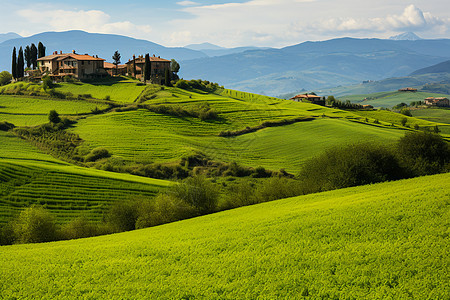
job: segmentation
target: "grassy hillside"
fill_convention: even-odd
[[[396,91],[392,92],[382,92],[371,94],[354,95],[348,96],[343,96],[338,99],[343,101],[350,100],[351,102],[358,103],[363,105],[367,104],[371,105],[375,107],[381,107],[390,108],[400,103],[404,103],[409,104],[414,101],[422,101],[428,97],[448,97],[448,95],[440,94],[425,92],[401,92]]]
[[[414,117],[422,119],[433,122],[443,123],[450,124],[450,109],[444,109],[440,108],[438,109],[428,109],[412,110],[411,112]]]
[[[74,166],[58,160],[41,152],[35,147],[11,134],[0,131],[0,139],[2,143],[0,150],[0,223],[6,222],[18,211],[33,204],[40,204],[47,208],[57,216],[58,222],[63,223],[83,214],[92,220],[100,221],[103,213],[113,201],[121,201],[133,198],[153,196],[161,189],[167,187],[170,183],[166,181],[108,172],[92,169],[88,169]]]
[[[449,293],[450,243],[449,174],[432,176],[346,189],[265,203],[137,231],[87,239],[41,244],[6,246],[0,250],[0,262],[2,266],[0,294],[3,298],[97,298],[121,299],[128,298],[151,299],[253,299],[257,298],[356,299],[445,299]]]

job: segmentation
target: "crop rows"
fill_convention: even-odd
[[[92,219],[100,220],[103,212],[115,201],[122,201],[142,197],[153,197],[159,190],[161,186],[128,181],[78,173],[73,170],[59,170],[58,168],[33,164],[27,165],[8,162],[0,162],[0,222],[5,221],[15,213],[25,207],[35,204],[42,205],[56,214],[61,223],[82,213],[89,215]]]

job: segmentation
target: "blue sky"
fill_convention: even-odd
[[[151,41],[167,46],[182,46],[193,43],[208,42],[227,47],[246,46],[250,45],[259,46],[280,47],[295,44],[309,40],[322,40],[338,37],[369,37],[384,38],[407,31],[412,31],[425,38],[450,38],[450,1],[446,0],[313,0],[215,0],[121,1],[111,0],[89,1],[85,0],[71,1],[62,0],[58,1],[0,0],[0,16],[2,32],[15,32],[25,36],[47,31],[61,31],[77,29],[92,32],[120,34]]]

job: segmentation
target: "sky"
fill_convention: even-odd
[[[411,31],[424,38],[450,38],[450,1],[446,0],[266,0],[167,0],[163,1],[143,0],[118,1],[114,0],[41,1],[37,0],[0,0],[1,33],[15,32],[23,36],[49,31],[83,30],[88,32],[118,34],[151,41],[166,46],[180,46],[208,42],[224,47],[252,46],[273,47],[282,47],[308,41],[315,41],[341,37],[372,38],[385,38],[405,32]]]

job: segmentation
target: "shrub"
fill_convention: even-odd
[[[179,198],[164,194],[160,194],[151,201],[142,201],[139,206],[139,215],[136,222],[136,228],[143,228],[167,223],[189,218],[195,216],[197,213],[195,208]]]
[[[286,178],[272,177],[257,188],[255,195],[255,202],[257,203],[270,201],[296,196],[303,194],[301,187],[298,181]]]
[[[12,78],[12,75],[8,72],[6,71],[2,71],[0,74],[0,85],[5,85],[11,82]]]
[[[44,90],[51,89],[55,86],[54,85],[52,79],[48,76],[44,76],[42,79],[42,86]]]
[[[0,226],[0,245],[10,245],[14,243],[14,232],[12,222],[9,222],[2,226]]]
[[[16,243],[33,243],[54,241],[58,239],[58,235],[57,230],[53,216],[48,211],[41,207],[37,206],[32,206],[22,211],[16,220],[12,224]]]
[[[134,230],[135,228],[139,213],[138,212],[138,203],[135,201],[127,200],[125,201],[117,202],[113,204],[106,215],[106,221],[110,227],[113,232],[120,232]]]
[[[64,225],[61,230],[63,239],[73,239],[90,237],[98,235],[99,231],[97,226],[89,221],[86,217],[79,217]]]
[[[412,115],[409,109],[405,107],[406,108],[402,108],[400,111],[400,113],[406,116],[412,117]]]
[[[107,149],[102,147],[96,147],[98,148],[94,148],[89,154],[85,156],[85,162],[91,162],[96,161],[103,158],[107,158],[111,156],[111,155]]]
[[[202,176],[196,176],[188,178],[183,182],[176,185],[171,189],[169,194],[182,200],[194,207],[195,207],[199,214],[205,214],[214,212],[217,206],[219,193],[215,185]]]
[[[55,124],[60,122],[61,120],[58,113],[57,114],[56,110],[51,110],[49,113],[48,118],[50,122]]]
[[[399,163],[395,155],[387,148],[379,145],[367,144],[358,144],[342,147],[335,147],[327,150],[322,154],[307,161],[299,174],[302,184],[305,193],[317,192],[367,184],[389,180],[399,179],[404,177],[404,170],[400,168]]]
[[[439,135],[428,132],[408,132],[398,142],[396,149],[401,161],[402,165],[410,171],[412,176],[420,176],[439,173],[445,170],[446,164],[450,162],[450,150],[447,142]]]
[[[11,123],[5,121],[1,121],[0,124],[0,130],[3,131],[7,131],[11,129],[15,128],[15,125]]]

